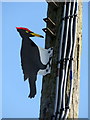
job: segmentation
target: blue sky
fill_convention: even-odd
[[[80,106],[79,115],[79,116],[83,118],[88,117],[88,3],[83,3],[83,17],[82,32],[82,46],[81,61],[81,75],[80,80],[81,78],[80,83],[80,103],[79,108]]]
[[[37,96],[33,99],[28,99],[29,89],[28,81],[24,82],[21,68],[20,57],[20,52],[21,44],[22,40],[18,33],[16,29],[16,26],[21,26],[26,27],[33,31],[42,35],[44,35],[42,28],[45,27],[45,22],[44,24],[43,18],[46,17],[46,7],[45,9],[46,3],[3,3],[2,15],[3,23],[3,46],[3,86],[3,109],[2,113],[3,117],[12,117],[12,118],[16,117],[20,118],[19,117],[31,118],[30,117],[34,118],[39,116],[39,112],[41,87],[41,76],[38,76],[37,87]],[[34,42],[40,46],[44,47],[44,39],[37,38],[33,38]],[[13,111],[14,109],[14,113]]]
[[[2,93],[2,101],[3,99],[2,108],[2,117],[7,118],[9,117],[14,118],[37,118],[39,115],[40,98],[41,94],[42,80],[42,76],[38,76],[37,85],[37,94],[35,98],[33,99],[28,99],[29,89],[28,81],[24,82],[21,68],[20,57],[20,53],[21,41],[22,43],[21,38],[16,30],[15,26],[21,26],[26,27],[33,31],[42,35],[45,36],[44,32],[42,30],[45,26],[46,25],[43,20],[47,15],[47,4],[46,2],[32,3],[33,2],[27,3],[17,3],[11,2],[13,3],[6,2],[8,3],[2,3],[2,27],[2,37],[3,35],[2,44],[2,58],[3,62],[2,73],[3,78],[2,81],[2,88],[3,86]],[[79,117],[82,118],[88,117],[88,106],[87,102],[88,96],[87,79],[87,69],[88,63],[87,65],[88,51],[88,39],[87,35],[88,29],[87,19],[88,13],[88,8],[87,10],[88,5],[87,3],[83,3],[83,37],[82,46],[81,75],[81,79],[80,98],[80,108]],[[34,38],[33,37],[34,42],[38,45],[42,47],[44,47],[44,39]]]
[[[0,33],[0,110],[1,112],[2,104],[2,30]],[[0,1],[0,18],[2,18],[2,5]],[[2,28],[2,19],[0,19],[0,28]],[[1,118],[2,114],[0,111],[0,116]]]

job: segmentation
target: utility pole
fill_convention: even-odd
[[[51,71],[52,72],[44,77],[43,78],[42,89],[41,94],[42,92],[41,97],[40,114],[40,120],[50,120],[52,115],[53,115],[54,107],[56,87],[57,68],[58,53],[59,45],[59,39],[60,35],[59,28],[61,25],[61,21],[63,14],[63,9],[64,3],[62,2],[56,2],[58,3],[52,2],[48,2],[48,5],[47,18],[44,19],[45,22],[47,27],[43,29],[46,33],[45,48],[53,47],[54,51],[52,62]],[[68,118],[78,118],[78,112],[79,100],[79,96],[80,78],[80,58],[81,54],[82,32],[82,4],[80,1],[78,4],[78,9],[77,26],[77,34],[76,32],[77,39],[74,56],[74,60],[73,69],[74,69],[73,76],[74,81],[73,86],[73,92],[71,106],[69,112]],[[68,86],[67,88],[66,95],[68,91]],[[69,84],[68,82],[68,84],[67,87]]]

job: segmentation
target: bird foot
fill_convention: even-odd
[[[31,95],[29,94],[28,98],[34,98],[34,95]]]
[[[36,94],[37,93],[33,91],[32,93],[31,91],[28,97],[29,98],[34,98]]]

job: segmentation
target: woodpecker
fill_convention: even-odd
[[[36,94],[36,84],[37,74],[40,69],[42,70],[46,69],[47,65],[45,65],[41,62],[39,50],[37,46],[30,38],[31,37],[39,37],[43,38],[43,36],[35,33],[31,31],[27,28],[20,27],[16,27],[17,30],[22,38],[22,44],[20,53],[21,59],[21,64],[24,76],[24,81],[28,79],[30,88],[30,93],[28,97],[30,98],[34,98]]]

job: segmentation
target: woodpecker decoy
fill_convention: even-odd
[[[40,54],[38,46],[28,37],[35,37],[35,36],[43,38],[43,36],[35,33],[31,31],[27,28],[20,27],[16,27],[17,30],[22,38],[22,44],[20,53],[21,57],[21,64],[24,76],[24,81],[28,79],[29,80],[30,92],[29,96],[27,97],[32,98],[34,98],[36,94],[36,84],[37,74],[39,71],[40,70],[44,70],[46,69],[48,64],[50,64],[50,59],[49,61],[46,65],[41,62]]]

